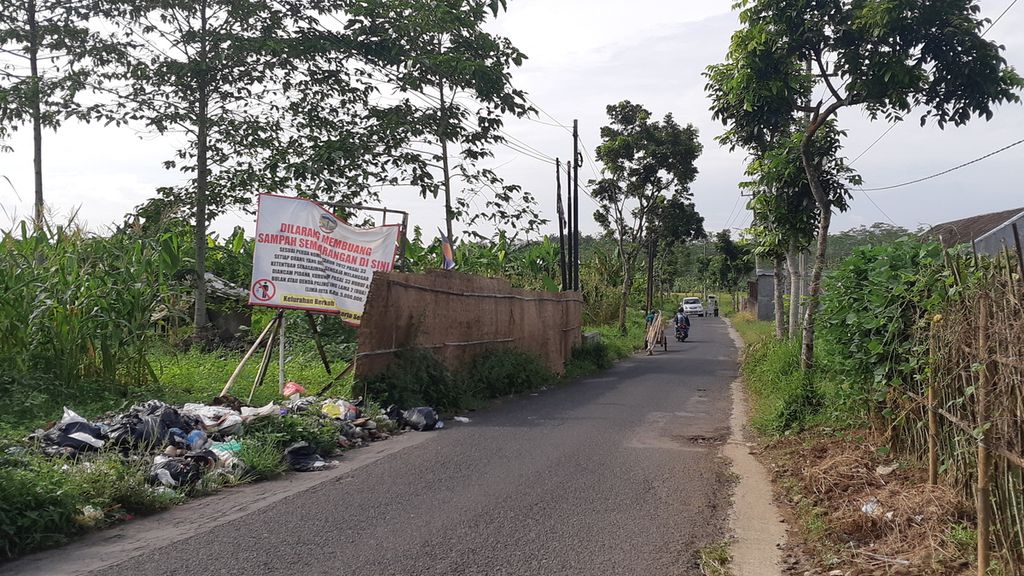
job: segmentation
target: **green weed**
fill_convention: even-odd
[[[243,476],[247,479],[253,479],[260,480],[273,478],[283,473],[288,468],[283,458],[283,452],[280,446],[280,439],[274,435],[266,434],[247,434],[242,440],[240,449],[237,456],[245,464],[246,470]]]
[[[723,541],[705,546],[697,551],[697,558],[700,569],[705,576],[733,576],[729,566],[732,559],[728,541]]]

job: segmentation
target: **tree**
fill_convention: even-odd
[[[931,119],[940,127],[965,124],[975,117],[991,118],[994,104],[1018,101],[1022,80],[1001,56],[1001,47],[981,37],[986,21],[978,17],[980,9],[975,0],[909,0],[901,2],[821,2],[813,0],[744,0],[739,3],[741,28],[734,34],[726,62],[708,69],[713,114],[728,125],[727,137],[741,143],[757,141],[801,111],[809,115],[801,125],[801,158],[818,212],[817,243],[802,337],[801,364],[805,371],[813,367],[814,330],[833,207],[813,153],[815,136],[844,108],[861,107],[870,117],[898,121],[918,107],[923,108],[922,125]],[[821,86],[828,95],[812,103],[812,89]],[[804,71],[802,64],[810,62],[809,71]]]
[[[607,107],[610,124],[601,128],[602,143],[597,147],[596,154],[605,167],[605,177],[592,182],[594,198],[600,206],[594,217],[598,224],[615,236],[623,277],[619,316],[619,331],[626,334],[626,311],[638,255],[644,244],[643,237],[653,212],[665,202],[665,194],[670,191],[675,201],[684,202],[692,197],[689,188],[697,175],[696,161],[702,150],[697,131],[692,125],[681,127],[669,113],[660,122],[651,120],[651,113],[640,105],[624,101]]]
[[[93,119],[100,111],[98,104],[83,104],[77,96],[97,79],[99,72],[117,52],[118,48],[109,37],[89,28],[88,21],[93,18],[110,16],[116,4],[79,0],[23,0],[4,3],[0,15],[0,54],[7,61],[0,64],[0,141],[23,124],[30,124],[32,129],[34,181],[34,199],[33,220],[36,231],[42,227],[44,215],[42,156],[42,133],[45,128],[56,130],[64,121],[73,118],[85,121]]]
[[[696,211],[695,205],[683,196],[677,194],[670,198],[663,198],[652,207],[647,233],[648,254],[646,288],[647,295],[645,308],[649,310],[653,307],[654,293],[654,285],[653,281],[655,264],[662,252],[670,254],[677,243],[706,238],[706,233],[703,227],[704,218]]]
[[[715,242],[717,254],[711,258],[711,268],[716,276],[717,283],[720,287],[730,290],[733,296],[734,309],[738,309],[738,300],[736,292],[744,278],[748,277],[754,270],[753,251],[747,244],[738,242],[732,239],[730,231],[726,229],[719,232],[715,235]]]
[[[366,99],[373,90],[371,81],[346,66],[348,47],[337,34],[320,26],[319,17],[336,7],[330,2],[202,0],[151,0],[122,21],[123,42],[133,48],[120,73],[123,85],[115,92],[125,117],[160,133],[176,133],[183,144],[165,167],[191,175],[185,184],[160,190],[162,195],[188,207],[194,225],[196,293],[194,323],[198,329],[207,325],[205,278],[208,222],[217,214],[233,206],[250,206],[257,193],[284,191],[320,198],[353,200],[365,191],[384,170],[376,170],[378,156],[366,152],[375,149],[373,126],[383,123],[369,115]]]
[[[792,337],[798,333],[799,289],[796,256],[813,241],[819,218],[819,212],[808,182],[801,155],[802,133],[795,131],[785,135],[771,148],[752,158],[746,172],[753,179],[741,185],[754,193],[750,205],[754,213],[754,224],[751,231],[757,243],[756,253],[773,259],[776,264],[776,302],[781,303],[781,258],[789,259],[792,302],[791,300],[788,332]],[[840,155],[842,131],[837,128],[835,122],[829,122],[814,139],[812,155],[831,206],[843,213],[847,210],[850,197],[849,186],[859,185],[861,180]],[[781,306],[776,307],[777,336],[785,331],[782,325]]]
[[[453,238],[453,221],[463,220],[470,227],[482,220],[506,226],[516,222],[515,229],[533,231],[545,222],[537,213],[533,196],[516,185],[507,185],[493,170],[478,167],[480,161],[493,156],[492,147],[504,143],[519,149],[525,145],[508,141],[501,131],[504,114],[519,118],[535,111],[527,104],[525,93],[511,85],[511,71],[527,58],[509,40],[484,30],[485,24],[505,9],[506,0],[356,0],[350,2],[345,29],[363,60],[376,69],[377,80],[392,87],[401,100],[388,109],[388,114],[400,118],[395,137],[406,141],[394,158],[403,167],[401,183],[409,183],[419,188],[422,197],[444,195],[447,236]],[[463,193],[452,192],[455,179],[463,181]],[[490,196],[481,207],[477,199]]]

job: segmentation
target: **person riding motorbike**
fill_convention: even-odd
[[[689,327],[691,326],[689,317],[685,314],[684,309],[680,306],[674,318],[674,323],[676,327],[676,338],[681,341],[688,337]]]

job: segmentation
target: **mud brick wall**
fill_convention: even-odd
[[[537,354],[555,373],[561,373],[572,349],[581,342],[582,297],[576,292],[536,292],[513,288],[506,280],[473,276],[449,271],[434,271],[426,274],[376,273],[373,278],[358,334],[357,378],[364,378],[382,371],[399,349],[414,346],[432,349],[451,370],[458,370],[478,354],[497,349],[514,349]]]

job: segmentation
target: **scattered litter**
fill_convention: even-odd
[[[879,476],[886,476],[890,474],[899,468],[899,464],[892,464],[890,465],[881,465],[877,467],[875,472]]]
[[[435,429],[443,429],[444,427],[444,422],[440,420],[438,420],[435,425],[434,428]]]
[[[360,414],[359,410],[354,404],[342,399],[332,399],[325,402],[322,407],[322,412],[328,416],[333,418],[353,421],[359,418]]]
[[[243,417],[237,412],[224,406],[210,406],[193,403],[187,403],[181,409],[181,414],[199,418],[204,431],[208,433],[216,433],[226,437],[242,432]]]
[[[74,412],[65,407],[62,419],[47,431],[34,433],[30,438],[39,441],[42,446],[42,451],[49,456],[76,456],[79,452],[95,450],[103,447],[107,437],[99,427],[90,423]]]
[[[291,397],[297,394],[300,394],[306,392],[305,388],[296,382],[290,381],[283,386],[282,395],[286,397]]]
[[[259,418],[279,415],[281,410],[279,406],[269,402],[267,405],[258,408],[250,407],[242,407],[240,411],[243,422],[247,423]]]
[[[306,442],[297,442],[286,449],[284,454],[285,458],[292,470],[303,472],[316,471],[325,469],[328,464],[322,457],[318,455],[315,448],[311,446]]]
[[[457,422],[464,423],[470,423],[471,421],[469,418],[461,416],[455,416],[457,417],[453,417],[453,420]]]
[[[414,430],[421,431],[426,431],[433,430],[438,423],[438,417],[433,408],[425,407],[418,407],[406,411],[402,414],[404,423]]]
[[[862,505],[861,510],[863,513],[870,516],[877,516],[880,508],[880,504],[876,497],[872,496]]]
[[[104,514],[102,510],[90,505],[87,505],[80,509],[79,514],[73,518],[73,521],[80,526],[89,527],[95,526],[103,520]]]
[[[189,433],[186,439],[188,445],[191,450],[199,450],[206,447],[208,442],[208,438],[204,431],[200,430],[194,430]]]

